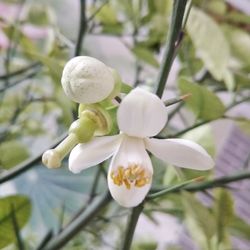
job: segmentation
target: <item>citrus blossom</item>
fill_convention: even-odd
[[[108,185],[112,196],[121,206],[128,207],[132,207],[136,206],[142,202],[149,191],[152,183],[153,171],[151,160],[147,152],[147,150],[160,159],[170,164],[180,167],[201,170],[207,170],[213,167],[214,163],[212,159],[204,149],[199,145],[191,141],[182,139],[157,139],[153,137],[159,133],[165,125],[167,121],[167,113],[163,101],[155,95],[137,87],[129,93],[122,101],[117,112],[117,120],[119,128],[121,132],[119,135],[98,137],[87,143],[79,144],[72,150],[69,159],[69,168],[72,172],[77,173],[89,167],[96,165],[113,156],[109,167],[108,176]]]

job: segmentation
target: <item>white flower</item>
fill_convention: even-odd
[[[142,89],[136,88],[125,97],[120,105],[117,115],[118,126],[122,133],[118,135],[95,138],[89,143],[77,145],[72,151],[69,158],[69,168],[72,172],[77,173],[84,169],[95,165],[107,159],[113,155],[109,168],[108,175],[108,185],[112,196],[119,204],[125,207],[134,207],[141,203],[147,194],[151,186],[153,173],[153,167],[149,156],[146,150],[150,151],[154,155],[164,161],[175,166],[200,170],[207,170],[213,167],[214,163],[212,159],[202,147],[195,143],[184,139],[161,139],[149,138],[158,134],[167,122],[167,116],[166,109],[163,102],[156,95],[149,93]]]
[[[94,58],[86,56],[78,56],[70,60],[65,66],[62,75],[61,83],[65,93],[70,99],[76,102],[81,103],[87,104],[100,102],[109,96],[113,90],[115,86],[115,79],[112,72],[110,68],[100,61]]]

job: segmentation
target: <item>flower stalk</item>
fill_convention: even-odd
[[[56,148],[48,150],[43,154],[42,159],[43,164],[50,168],[60,168],[62,160],[66,157],[77,144],[89,142],[93,137],[95,133],[100,134],[105,134],[109,132],[111,127],[111,124],[108,113],[104,111],[101,107],[97,107],[97,105],[90,105],[86,107],[80,106],[79,111],[79,119],[72,123],[69,129],[69,134]]]

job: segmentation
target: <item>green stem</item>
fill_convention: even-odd
[[[59,144],[58,145],[56,148],[56,150],[59,154],[62,160],[72,149],[73,149],[78,142],[78,140],[77,136],[73,133],[70,134]]]
[[[196,181],[196,179],[192,179],[182,183],[169,187],[158,192],[152,193],[154,194],[150,194],[147,196],[147,200],[149,200],[157,198],[167,194],[184,187]]]
[[[96,216],[98,214],[108,205],[111,200],[111,197],[108,191],[104,193],[104,194],[101,198],[97,199],[92,203],[89,206],[79,217],[70,224],[62,231],[50,241],[48,242],[47,246],[44,247],[43,250],[52,250],[59,249],[65,245],[85,227],[89,224],[88,223],[92,221]]]
[[[102,165],[101,163],[99,167],[98,165],[98,169],[93,182],[92,185],[89,195],[88,201],[86,202],[85,203],[82,208],[79,209],[73,216],[66,226],[66,227],[79,217],[88,207],[90,203],[91,204],[94,199],[96,195],[96,191],[97,189],[100,176],[102,169]],[[105,177],[106,179],[106,175],[105,173]]]
[[[42,250],[43,248],[47,243],[53,236],[53,231],[51,230],[49,230],[43,238],[39,244],[36,248],[36,250]]]
[[[223,177],[208,181],[202,182],[198,184],[193,184],[189,186],[183,188],[182,190],[184,190],[192,192],[201,191],[212,188],[218,187],[222,187],[230,183],[247,179],[250,179],[250,172],[246,172],[242,173]],[[174,192],[178,192],[182,189],[178,190],[178,189]]]
[[[206,124],[214,120],[210,120],[208,121],[203,121],[195,124],[187,128],[182,130],[182,131],[176,133],[170,136],[172,138],[178,137],[184,134],[189,131],[198,127]]]
[[[134,234],[137,223],[140,215],[143,209],[143,204],[141,204],[136,207],[132,209],[132,212],[126,229],[125,238],[121,249],[124,250],[130,250]]]
[[[85,11],[86,9],[86,5],[85,0],[80,0],[80,16],[79,29],[77,41],[75,50],[74,55],[75,56],[79,56],[81,53],[83,38],[85,34],[87,27],[87,23]]]
[[[223,187],[227,184],[238,181],[241,181],[246,179],[250,179],[250,172],[245,172],[243,173],[237,174],[214,179],[214,180],[205,181],[200,183],[194,184],[182,183],[169,188],[163,189],[147,196],[148,199],[152,199],[160,197],[170,193],[177,193],[183,191],[195,192],[199,191],[203,191],[211,188],[222,187]]]
[[[156,81],[158,82],[157,86],[156,93],[159,97],[161,97],[165,88],[166,82],[167,79],[172,65],[173,60],[176,54],[176,51],[182,28],[182,23],[184,15],[186,3],[187,3],[187,0],[175,0],[174,3],[172,16],[170,29],[165,52],[161,66],[158,80]]]

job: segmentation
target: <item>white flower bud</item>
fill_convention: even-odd
[[[59,154],[56,150],[52,149],[50,150],[48,150],[43,154],[42,159],[43,164],[49,168],[59,168],[61,165],[61,159]]]
[[[72,100],[78,103],[82,103],[87,104],[100,102],[109,96],[113,89],[115,85],[115,80],[111,71],[108,66],[96,59],[91,57],[85,56],[79,56],[70,60],[65,66],[63,72],[61,81],[65,94]]]

